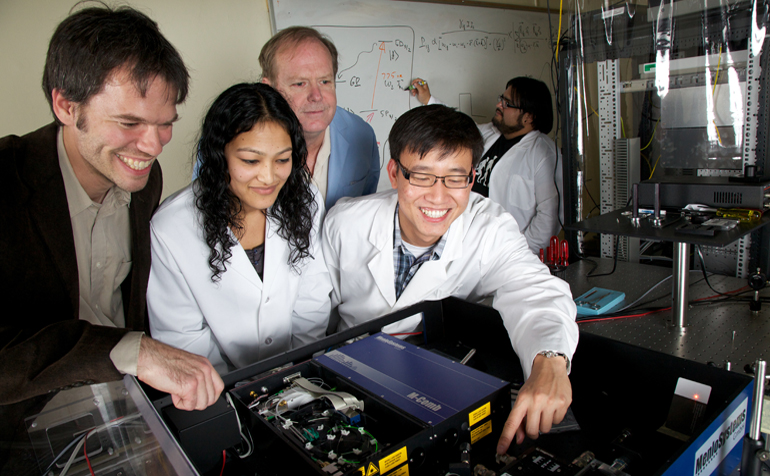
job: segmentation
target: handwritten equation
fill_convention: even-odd
[[[538,74],[550,57],[547,22],[544,30],[538,21],[515,20],[503,28],[498,28],[503,22],[495,22],[496,27],[486,27],[487,22],[459,18],[456,23],[430,29],[424,28],[417,34],[414,27],[407,25],[383,26],[314,26],[321,32],[332,38],[339,52],[338,71],[335,79],[338,105],[357,115],[372,126],[378,139],[383,168],[389,157],[387,138],[394,122],[404,113],[420,104],[407,89],[416,73],[436,86],[434,94],[446,101],[459,97],[459,108],[470,115],[472,110],[471,96],[477,97],[478,118],[492,117],[497,95],[503,90],[506,81],[517,74]],[[388,188],[387,173],[382,173],[380,188]]]
[[[507,32],[500,32],[477,30],[473,21],[459,19],[459,29],[444,32],[440,35],[429,39],[421,35],[418,48],[424,49],[428,54],[432,51],[451,51],[461,49],[479,49],[497,51],[504,51],[507,45],[513,45],[514,50],[524,55],[534,48],[538,48],[542,45],[548,45],[548,39],[539,23],[521,21],[516,24]]]

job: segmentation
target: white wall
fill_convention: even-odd
[[[179,51],[190,70],[191,88],[186,103],[177,108],[181,119],[174,126],[173,139],[165,148],[159,160],[164,172],[164,197],[185,186],[190,182],[192,149],[203,116],[214,98],[230,85],[243,81],[256,81],[261,71],[258,64],[259,50],[271,35],[266,0],[130,0],[129,4],[147,14],[158,23],[162,32]],[[0,0],[0,131],[0,137],[11,134],[22,135],[51,122],[52,116],[40,85],[48,42],[58,23],[66,17],[75,0]],[[106,0],[111,6],[116,2]]]

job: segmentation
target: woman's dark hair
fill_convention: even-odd
[[[210,249],[209,266],[212,271],[212,281],[218,281],[232,255],[231,248],[238,243],[229,232],[229,227],[237,237],[244,227],[239,216],[242,210],[242,201],[230,190],[230,176],[224,147],[240,134],[250,131],[254,126],[273,122],[281,126],[290,137],[292,146],[292,169],[290,175],[278,194],[274,205],[265,211],[266,218],[279,223],[278,234],[288,242],[290,247],[289,264],[298,271],[300,262],[310,256],[310,234],[314,217],[318,210],[310,184],[310,175],[306,167],[307,150],[300,123],[285,99],[270,86],[260,83],[241,83],[228,88],[214,102],[207,113],[203,122],[197,154],[200,165],[199,174],[195,188],[195,205],[200,212],[205,241]]]

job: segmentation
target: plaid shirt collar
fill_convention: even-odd
[[[404,245],[402,238],[398,216],[399,205],[396,204],[394,219],[393,253],[394,265],[394,282],[397,300],[423,262],[439,260],[447,241],[445,233],[441,238],[429,251],[425,252],[422,256],[415,258]]]

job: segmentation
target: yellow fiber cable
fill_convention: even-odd
[[[559,43],[560,45],[561,30],[562,14],[563,0],[560,0],[559,19],[559,24],[557,32],[557,40],[555,58],[557,64],[558,66]],[[549,17],[549,21],[550,23],[550,19]]]
[[[642,151],[648,148],[652,142],[653,138],[654,140],[656,129],[657,131],[657,127],[660,121],[660,118],[659,118],[656,123],[653,132],[652,137],[651,137],[649,142],[644,147],[639,150]]]
[[[715,100],[715,90],[717,83],[720,69],[721,61],[721,56],[722,46],[720,43],[719,54],[718,63],[714,81],[714,84],[712,90],[712,96]]]
[[[655,164],[652,170],[648,179],[652,179],[654,172],[658,164],[661,157],[661,155],[659,155],[658,159],[657,159]]]
[[[586,103],[591,110],[597,117],[598,119],[599,115],[597,111],[591,106],[590,102],[586,101]],[[577,87],[574,87],[575,92],[579,94],[580,95],[579,91],[578,91]]]
[[[715,122],[715,120],[712,120],[713,123],[717,134],[719,145],[724,147],[724,145],[722,143],[721,135]]]
[[[714,109],[716,109],[716,104],[715,91],[718,79],[720,69],[721,61],[721,56],[722,46],[720,43],[719,54],[718,64],[716,70],[714,82],[712,90],[712,98],[714,105]],[[719,145],[724,147],[722,142],[721,135],[716,124],[715,119],[711,119],[717,133],[718,141]]]

